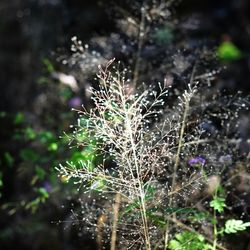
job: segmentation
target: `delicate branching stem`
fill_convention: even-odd
[[[194,78],[194,69],[187,89],[183,95],[178,97],[180,101],[176,114],[172,115],[162,123],[151,123],[151,118],[158,117],[159,112],[158,107],[164,108],[164,97],[168,95],[167,91],[159,85],[160,91],[153,89],[134,94],[134,89],[129,92],[125,77],[119,71],[115,73],[108,71],[108,67],[113,61],[112,59],[104,70],[100,65],[98,77],[100,81],[100,90],[92,90],[93,99],[96,107],[88,111],[78,111],[83,119],[83,126],[79,118],[77,131],[72,137],[82,147],[95,142],[94,149],[98,154],[103,153],[111,157],[115,165],[107,165],[108,158],[104,158],[103,163],[95,165],[90,161],[81,161],[80,167],[68,161],[66,166],[60,166],[61,175],[75,180],[75,183],[84,183],[87,191],[98,189],[104,196],[108,193],[116,194],[114,198],[112,217],[101,215],[98,219],[96,227],[97,237],[97,243],[100,250],[103,246],[104,236],[106,225],[111,225],[111,233],[110,250],[116,250],[119,245],[118,240],[122,230],[133,230],[132,239],[128,238],[131,249],[143,244],[146,250],[156,249],[154,232],[150,231],[156,223],[162,223],[162,212],[159,216],[159,222],[150,216],[151,208],[157,208],[162,203],[162,197],[170,200],[167,204],[169,208],[179,205],[175,201],[176,194],[204,178],[204,175],[191,173],[188,180],[177,185],[179,180],[177,174],[184,165],[182,159],[186,160],[186,152],[195,152],[188,149],[200,144],[210,143],[211,139],[204,139],[198,134],[193,141],[187,132],[188,121],[192,108],[191,102],[197,87],[192,85]],[[177,220],[177,213],[175,209],[171,215],[166,216],[165,228],[161,232],[161,247],[166,250],[169,246],[171,228],[177,226],[199,234],[195,230]],[[168,175],[172,175],[169,192],[165,194],[166,187],[157,178],[158,171],[164,173],[168,161],[172,167],[167,170]],[[214,223],[214,236],[212,240],[204,236],[213,246],[213,250],[226,250],[217,243],[217,225]],[[133,223],[125,220],[134,210],[136,215],[132,217]],[[157,198],[157,204],[152,204],[153,198]],[[161,191],[158,197],[157,191],[158,185]],[[216,215],[214,211],[214,220],[216,220]],[[133,237],[138,235],[137,240]],[[122,225],[123,221],[127,225]]]
[[[140,209],[143,226],[145,241],[147,250],[151,250],[151,247],[149,233],[147,219],[145,203],[145,195],[142,184],[140,167],[138,162],[138,158],[136,152],[136,146],[131,125],[131,121],[128,112],[126,112],[126,121],[125,119],[126,125],[126,129],[128,133],[130,139],[130,143],[133,154],[133,158],[136,171],[137,179],[137,183],[139,190],[139,192],[138,197],[140,201],[140,205],[141,209]],[[126,111],[126,104],[124,98],[122,99],[123,103],[124,111]]]
[[[179,134],[178,146],[175,158],[174,166],[173,171],[172,183],[171,188],[171,193],[174,192],[174,191],[176,187],[176,180],[177,170],[180,160],[180,155],[183,144],[183,141],[186,124],[187,119],[190,106],[190,101],[192,97],[193,92],[192,94],[191,84],[193,83],[195,69],[195,65],[194,67],[191,76],[190,82],[190,86],[189,87],[191,92],[185,96],[184,97],[184,111],[181,123],[181,126]],[[167,223],[165,232],[164,243],[164,250],[166,250],[168,245],[169,223]],[[173,201],[173,196],[170,197],[169,205],[171,208]],[[173,215],[174,219],[175,217],[175,212]]]
[[[183,144],[183,138],[185,129],[186,121],[189,109],[189,102],[188,100],[185,104],[184,112],[183,117],[180,133],[178,144],[178,146],[175,161],[174,166],[173,177],[171,191],[172,193],[174,190],[176,185],[176,181],[177,169],[179,164],[180,158],[181,149]]]
[[[174,192],[176,184],[176,180],[177,168],[179,164],[180,156],[180,154],[182,146],[183,137],[185,129],[186,121],[189,109],[189,102],[188,100],[185,104],[184,112],[182,122],[179,139],[178,144],[177,152],[176,154],[174,166],[173,176],[171,188],[171,193]],[[166,226],[164,242],[164,250],[166,250],[168,245],[168,241],[169,235],[168,237],[169,231],[169,221]],[[173,200],[173,196],[171,196],[170,199],[169,205],[171,208]]]

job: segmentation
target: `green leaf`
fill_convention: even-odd
[[[220,213],[224,211],[224,209],[226,206],[225,202],[225,198],[219,197],[214,197],[212,201],[210,203],[210,207],[212,207],[212,208]]]
[[[242,53],[241,52],[233,43],[229,41],[225,41],[218,47],[217,52],[219,59],[221,59],[223,61],[228,61],[237,60],[241,58],[242,57]]]
[[[24,117],[23,113],[19,112],[15,115],[14,122],[14,124],[18,125],[22,123],[24,121]]]
[[[40,198],[43,198],[44,201],[46,199],[49,198],[49,194],[46,190],[45,188],[41,187],[37,189],[38,194],[42,197]]]
[[[57,151],[58,149],[58,144],[55,142],[53,142],[49,144],[48,149],[50,151]]]
[[[171,239],[169,243],[169,249],[172,250],[211,250],[213,249],[212,246],[205,241],[205,237],[200,234],[188,231],[184,231],[184,232],[179,233],[174,236],[174,239]]]
[[[51,72],[55,71],[54,67],[50,60],[46,58],[44,60],[43,58],[43,63],[46,69],[49,73],[53,73]]]
[[[207,212],[201,212],[195,211],[194,213],[189,216],[188,217],[189,220],[192,221],[200,221],[205,220],[211,217],[209,213]]]
[[[170,239],[169,248],[170,249],[172,250],[173,248],[173,250],[182,249],[181,243],[178,241],[174,239],[172,239],[171,241]]]
[[[161,45],[168,44],[172,41],[174,37],[173,34],[172,28],[168,27],[170,26],[165,26],[163,27],[162,27],[156,30],[153,36],[153,37],[156,41],[157,43]]]
[[[31,140],[35,139],[36,138],[36,134],[34,130],[32,129],[34,128],[28,127],[26,128],[25,128],[24,132],[26,139]]]
[[[154,223],[158,226],[161,227],[165,226],[167,222],[166,223],[166,219],[162,216],[155,214],[154,214],[149,211],[146,212],[148,218]]]
[[[55,138],[53,134],[49,131],[43,131],[41,132],[40,132],[38,137],[39,137],[40,142],[45,144],[51,142],[55,141]]]
[[[86,149],[80,152],[76,151],[75,153],[74,151],[69,161],[76,165],[78,165],[80,161],[88,161],[93,162],[93,161],[95,157],[95,152],[90,149],[92,148],[86,148]]]
[[[233,233],[237,233],[238,231],[242,231],[246,230],[247,227],[250,227],[250,222],[246,222],[245,224],[242,220],[229,219],[231,220],[227,220],[225,224],[225,233],[229,234]]]
[[[45,177],[46,173],[44,169],[38,166],[36,166],[35,170],[37,177],[41,180],[43,180]]]
[[[63,98],[67,100],[71,98],[73,95],[73,93],[71,89],[69,88],[66,88],[62,89],[59,93],[59,95],[63,97]]]
[[[26,161],[30,161],[29,162],[31,161],[34,162],[38,160],[40,156],[32,149],[30,148],[24,148],[26,149],[22,149],[19,154],[22,160]]]
[[[93,190],[98,191],[102,191],[106,186],[106,181],[104,177],[97,177],[91,184],[90,189]]]
[[[50,79],[48,77],[42,76],[38,78],[37,83],[37,84],[41,85],[45,85],[50,83]]]
[[[37,198],[31,201],[26,203],[24,206],[26,210],[31,210],[32,213],[35,213],[36,212],[38,208],[40,203],[41,203],[41,200],[38,196]]]
[[[4,155],[4,159],[8,167],[12,167],[15,161],[15,160],[9,152],[5,152]]]
[[[124,216],[124,215],[129,213],[133,211],[134,213],[134,211],[139,209],[140,207],[139,201],[137,200],[134,201],[134,202],[126,206],[126,209],[122,212],[120,214],[121,217]]]

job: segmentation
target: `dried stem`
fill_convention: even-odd
[[[115,196],[115,203],[113,205],[113,223],[112,227],[111,244],[111,248],[109,249],[114,250],[116,249],[117,230],[117,227],[119,215],[119,211],[121,200],[121,194],[119,193],[118,192]]]
[[[139,77],[139,70],[141,59],[141,51],[143,46],[145,33],[145,21],[146,11],[144,7],[142,7],[141,10],[141,19],[139,27],[138,45],[138,47],[135,59],[135,65],[133,73],[133,85],[132,89],[136,89],[137,82]]]
[[[96,230],[97,234],[96,243],[97,241],[97,246],[98,250],[102,250],[103,248],[103,232],[105,223],[107,219],[106,215],[102,214],[103,215],[99,216],[97,223]]]

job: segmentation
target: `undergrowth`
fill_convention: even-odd
[[[239,192],[247,194],[249,158],[249,144],[248,135],[241,133],[249,105],[249,98],[240,93],[226,94],[215,80],[222,67],[215,72],[212,61],[216,61],[215,52],[209,49],[208,42],[199,47],[199,42],[185,39],[189,34],[188,25],[173,16],[173,1],[146,1],[142,3],[136,2],[125,7],[114,4],[113,9],[117,13],[119,33],[113,33],[108,37],[94,37],[90,42],[90,46],[84,45],[76,37],[72,38],[72,56],[63,60],[77,77],[85,83],[86,98],[91,98],[92,106],[85,106],[77,111],[79,115],[77,125],[72,126],[73,132],[67,135],[71,146],[78,147],[79,151],[91,150],[88,159],[61,164],[57,169],[63,179],[74,182],[82,196],[79,200],[78,210],[74,210],[72,220],[79,223],[82,231],[88,231],[95,240],[98,249],[160,249],[179,250],[228,249],[227,235],[246,230],[249,226],[249,222],[243,222],[244,213],[239,217],[235,210]],[[89,83],[88,77],[98,65],[97,79]],[[118,56],[118,62],[106,59]]]
[[[77,110],[79,115],[78,122],[69,138],[71,144],[80,148],[93,147],[95,155],[99,155],[98,160],[91,159],[74,164],[68,161],[66,165],[59,165],[58,170],[63,177],[79,185],[79,191],[89,194],[89,203],[83,202],[84,218],[79,219],[94,236],[100,249],[110,244],[110,249],[225,249],[223,239],[224,234],[237,232],[245,229],[250,225],[240,220],[225,216],[221,216],[227,207],[226,203],[227,195],[224,190],[224,186],[230,185],[231,181],[235,176],[231,172],[233,162],[240,162],[247,165],[247,158],[241,158],[238,149],[240,142],[237,138],[237,126],[239,113],[249,105],[247,98],[218,96],[214,93],[210,96],[202,93],[210,88],[199,81],[195,65],[190,78],[184,91],[173,101],[173,89],[160,83],[150,86],[142,86],[135,91],[126,77],[126,69],[122,71],[119,65],[115,67],[112,59],[104,67],[100,66],[97,76],[99,84],[97,88],[90,90],[94,106],[89,110]]]

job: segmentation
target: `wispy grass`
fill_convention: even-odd
[[[151,250],[157,246],[167,249],[169,236],[175,227],[172,223],[178,221],[178,216],[182,208],[187,208],[191,196],[196,193],[207,181],[207,176],[214,170],[214,166],[205,166],[211,151],[220,148],[227,136],[207,136],[201,125],[201,121],[196,110],[201,109],[205,113],[204,103],[197,104],[201,101],[198,95],[198,86],[193,73],[187,88],[178,98],[178,102],[171,108],[166,103],[170,94],[170,89],[163,87],[160,83],[156,86],[144,89],[139,89],[137,94],[131,90],[129,81],[126,77],[126,73],[117,69],[111,59],[104,68],[100,66],[97,76],[99,83],[98,89],[90,89],[94,107],[89,110],[78,110],[79,116],[78,123],[70,139],[80,147],[86,147],[91,143],[96,153],[103,155],[103,160],[95,165],[91,160],[81,161],[79,165],[75,165],[69,162],[59,167],[60,174],[83,186],[86,192],[92,192],[97,191],[105,200],[116,198],[111,209],[106,209],[105,221],[102,221],[102,230],[97,230],[98,245],[102,245],[99,241],[104,240],[103,231],[105,227],[109,227],[109,233],[112,250],[116,249],[117,242],[121,240],[129,248],[136,249],[141,247]],[[100,221],[96,218],[96,228],[100,228]],[[212,143],[218,138],[222,139],[217,145]],[[220,167],[216,170],[216,174],[224,169]],[[203,156],[199,155],[203,151]],[[171,212],[167,212],[170,208]]]

